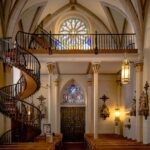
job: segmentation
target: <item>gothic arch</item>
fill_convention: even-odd
[[[83,95],[83,103],[78,103],[79,105],[82,104],[80,105],[85,105],[86,101],[86,97],[85,94],[86,96],[85,91],[81,85],[74,79],[71,79],[67,81],[63,87],[60,93],[60,104],[65,104],[63,102],[64,98],[63,100],[64,96],[64,93],[68,87],[72,84],[75,84],[75,86],[79,87]],[[76,103],[71,103],[74,104]]]

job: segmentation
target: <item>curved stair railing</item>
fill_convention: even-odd
[[[10,130],[4,133],[0,138],[0,144],[9,144],[12,142],[20,142],[33,141],[34,138],[41,133],[41,113],[39,109],[33,105],[25,101],[26,97],[27,98],[36,92],[40,87],[40,64],[37,58],[29,52],[24,48],[19,46],[18,40],[16,37],[16,45],[14,49],[12,42],[11,44],[11,38],[6,38],[4,39],[0,39],[0,60],[2,60],[7,65],[16,67],[21,70],[22,74],[21,78],[20,78],[16,84],[6,86],[0,89],[0,112],[4,114],[5,116],[9,117],[15,126]]]

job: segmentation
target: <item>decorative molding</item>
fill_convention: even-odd
[[[99,73],[100,69],[100,64],[98,63],[94,63],[93,62],[92,67],[94,73]]]
[[[54,70],[55,66],[54,63],[48,63],[47,66],[48,70],[50,74],[54,74]]]

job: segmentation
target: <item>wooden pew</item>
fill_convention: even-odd
[[[53,141],[51,142],[47,141],[46,136],[40,136],[35,139],[35,142],[31,142],[19,143],[15,143],[8,145],[0,145],[0,150],[60,150],[62,145],[62,134],[55,134],[54,138],[53,136]]]
[[[99,135],[98,139],[94,139],[93,136],[93,134],[85,134],[85,140],[86,146],[88,150],[116,150],[114,149],[121,150],[128,150],[126,149],[133,150],[135,149],[140,150],[146,150],[150,149],[150,145],[145,145],[139,142],[134,141],[132,140],[128,140],[125,138],[121,136],[117,135],[109,134],[105,134]]]

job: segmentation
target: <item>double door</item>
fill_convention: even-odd
[[[63,141],[66,142],[82,142],[84,140],[85,126],[85,107],[61,107],[61,131],[63,134]]]

